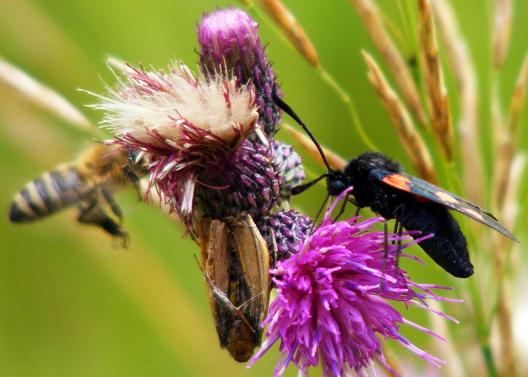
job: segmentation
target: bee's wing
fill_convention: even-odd
[[[417,196],[440,204],[457,211],[473,219],[494,229],[510,239],[518,242],[517,238],[508,230],[498,222],[496,218],[490,213],[483,210],[478,206],[461,197],[421,179],[402,172],[395,172],[383,169],[373,169],[371,173],[373,177],[390,186],[403,191],[411,193]]]

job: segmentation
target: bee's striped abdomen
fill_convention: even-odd
[[[15,196],[11,205],[9,213],[9,218],[11,222],[30,222],[55,212],[83,199],[93,190],[88,186],[75,167],[71,166],[67,166],[46,173],[25,185]]]

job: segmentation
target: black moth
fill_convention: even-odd
[[[433,234],[434,236],[420,242],[419,246],[440,266],[455,277],[465,278],[474,274],[468,251],[466,240],[457,222],[450,213],[449,209],[455,210],[494,229],[510,239],[517,241],[516,237],[499,223],[495,217],[469,201],[421,179],[402,172],[400,164],[377,152],[367,152],[349,161],[343,171],[331,169],[321,148],[308,128],[290,107],[277,96],[274,101],[301,126],[315,144],[329,172],[312,181],[294,188],[292,194],[299,194],[320,180],[326,177],[328,197],[341,194],[345,189],[352,187],[350,194],[354,196],[353,203],[359,208],[368,207],[386,219],[396,219],[396,228],[401,227],[422,232],[412,236],[417,238],[425,234]],[[342,214],[344,206],[339,213]]]

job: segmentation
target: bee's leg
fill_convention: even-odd
[[[243,323],[247,326],[249,330],[256,334],[258,333],[256,329],[251,325],[242,311],[240,307],[236,307],[229,298],[226,293],[216,286],[209,276],[205,272],[199,262],[195,254],[195,259],[210,289],[211,294],[214,296],[216,302],[218,302],[229,310],[237,314],[241,319]]]
[[[83,224],[87,224],[96,225],[112,236],[120,238],[122,241],[121,243],[123,247],[127,247],[129,242],[129,234],[123,230],[120,225],[113,220],[103,209],[95,199],[86,204],[80,204],[78,205],[80,212],[78,217],[78,221]]]
[[[101,193],[103,197],[109,206],[112,211],[113,214],[119,219],[119,223],[122,224],[123,220],[123,215],[121,210],[119,206],[115,200],[112,196],[107,190],[103,189],[100,189]]]
[[[140,201],[143,201],[145,198],[142,188],[142,185],[141,180],[137,174],[130,168],[131,167],[127,165],[123,168],[125,173],[136,190]]]

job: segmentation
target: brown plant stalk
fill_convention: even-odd
[[[451,120],[449,105],[449,101],[443,78],[440,59],[437,46],[431,8],[429,0],[419,0],[419,32],[420,52],[422,57],[427,96],[431,113],[433,131],[436,137],[445,158],[449,161],[453,161],[454,147],[453,131]]]
[[[302,132],[290,125],[286,123],[284,127],[287,131],[298,144],[303,149],[316,161],[322,166],[325,167],[322,158],[314,144],[311,139]],[[346,166],[346,160],[334,152],[323,146],[322,147],[323,151],[329,164],[332,169],[341,170]]]
[[[371,55],[364,51],[361,51],[368,67],[368,77],[389,115],[393,125],[403,146],[415,169],[419,175],[426,180],[433,183],[437,181],[431,157],[424,141],[414,126],[412,119],[398,96],[390,86],[378,65]]]
[[[518,192],[525,163],[525,156],[517,152],[517,140],[521,114],[523,110],[528,82],[528,52],[525,57],[516,82],[506,118],[501,124],[496,124],[496,134],[500,137],[499,141],[495,167],[494,203],[504,218],[506,225],[512,228],[515,224],[518,210]],[[512,376],[516,375],[515,352],[511,315],[511,305],[508,298],[507,280],[505,282],[505,273],[512,248],[508,241],[501,238],[495,237],[495,249],[503,252],[494,253],[494,266],[495,276],[498,282],[497,303],[497,318],[501,344],[501,365],[504,375]]]
[[[494,201],[496,207],[500,209],[503,206],[506,192],[510,178],[510,169],[517,146],[518,131],[520,122],[520,117],[524,107],[524,103],[528,82],[528,52],[525,57],[518,76],[510,102],[508,113],[504,124],[496,124],[495,134],[499,140],[498,148],[494,170],[495,172],[495,179],[494,186],[495,190]]]
[[[483,203],[484,199],[483,188],[483,172],[481,148],[479,144],[478,113],[479,102],[478,97],[478,83],[475,73],[475,67],[464,37],[460,31],[456,17],[450,4],[445,0],[432,0],[431,4],[442,43],[446,53],[446,57],[454,76],[459,94],[459,116],[457,132],[461,146],[460,150],[463,173],[463,183],[467,197],[475,203]]]
[[[496,234],[494,238],[494,249],[500,251],[493,254],[494,260],[494,265],[495,279],[498,283],[497,294],[497,316],[498,328],[500,335],[501,365],[504,375],[513,376],[517,373],[515,364],[516,356],[513,338],[512,317],[511,305],[508,294],[511,293],[508,286],[505,276],[508,261],[513,248],[511,242],[507,239]],[[507,186],[502,207],[500,213],[503,223],[507,228],[512,229],[515,227],[519,211],[520,190],[524,175],[527,159],[525,152],[517,152],[511,163],[509,170]]]
[[[499,69],[505,61],[509,45],[511,27],[512,9],[512,0],[495,0],[494,18],[493,27],[493,39],[492,44],[494,68]]]
[[[406,63],[392,39],[382,23],[382,17],[379,10],[373,1],[369,0],[351,0],[352,5],[356,9],[373,41],[379,51],[382,55],[385,62],[390,71],[397,86],[400,91],[407,106],[419,124],[425,125],[427,121],[420,99],[418,90]]]
[[[291,12],[286,7],[281,0],[260,0],[260,3],[266,11],[275,21],[286,36],[303,57],[315,68],[320,68],[320,61],[316,50],[313,44],[302,27]]]
[[[54,114],[69,124],[81,129],[88,130],[93,129],[91,122],[73,105],[61,95],[54,90],[39,82],[28,74],[0,57],[0,81],[28,99],[29,101],[42,109]]]

